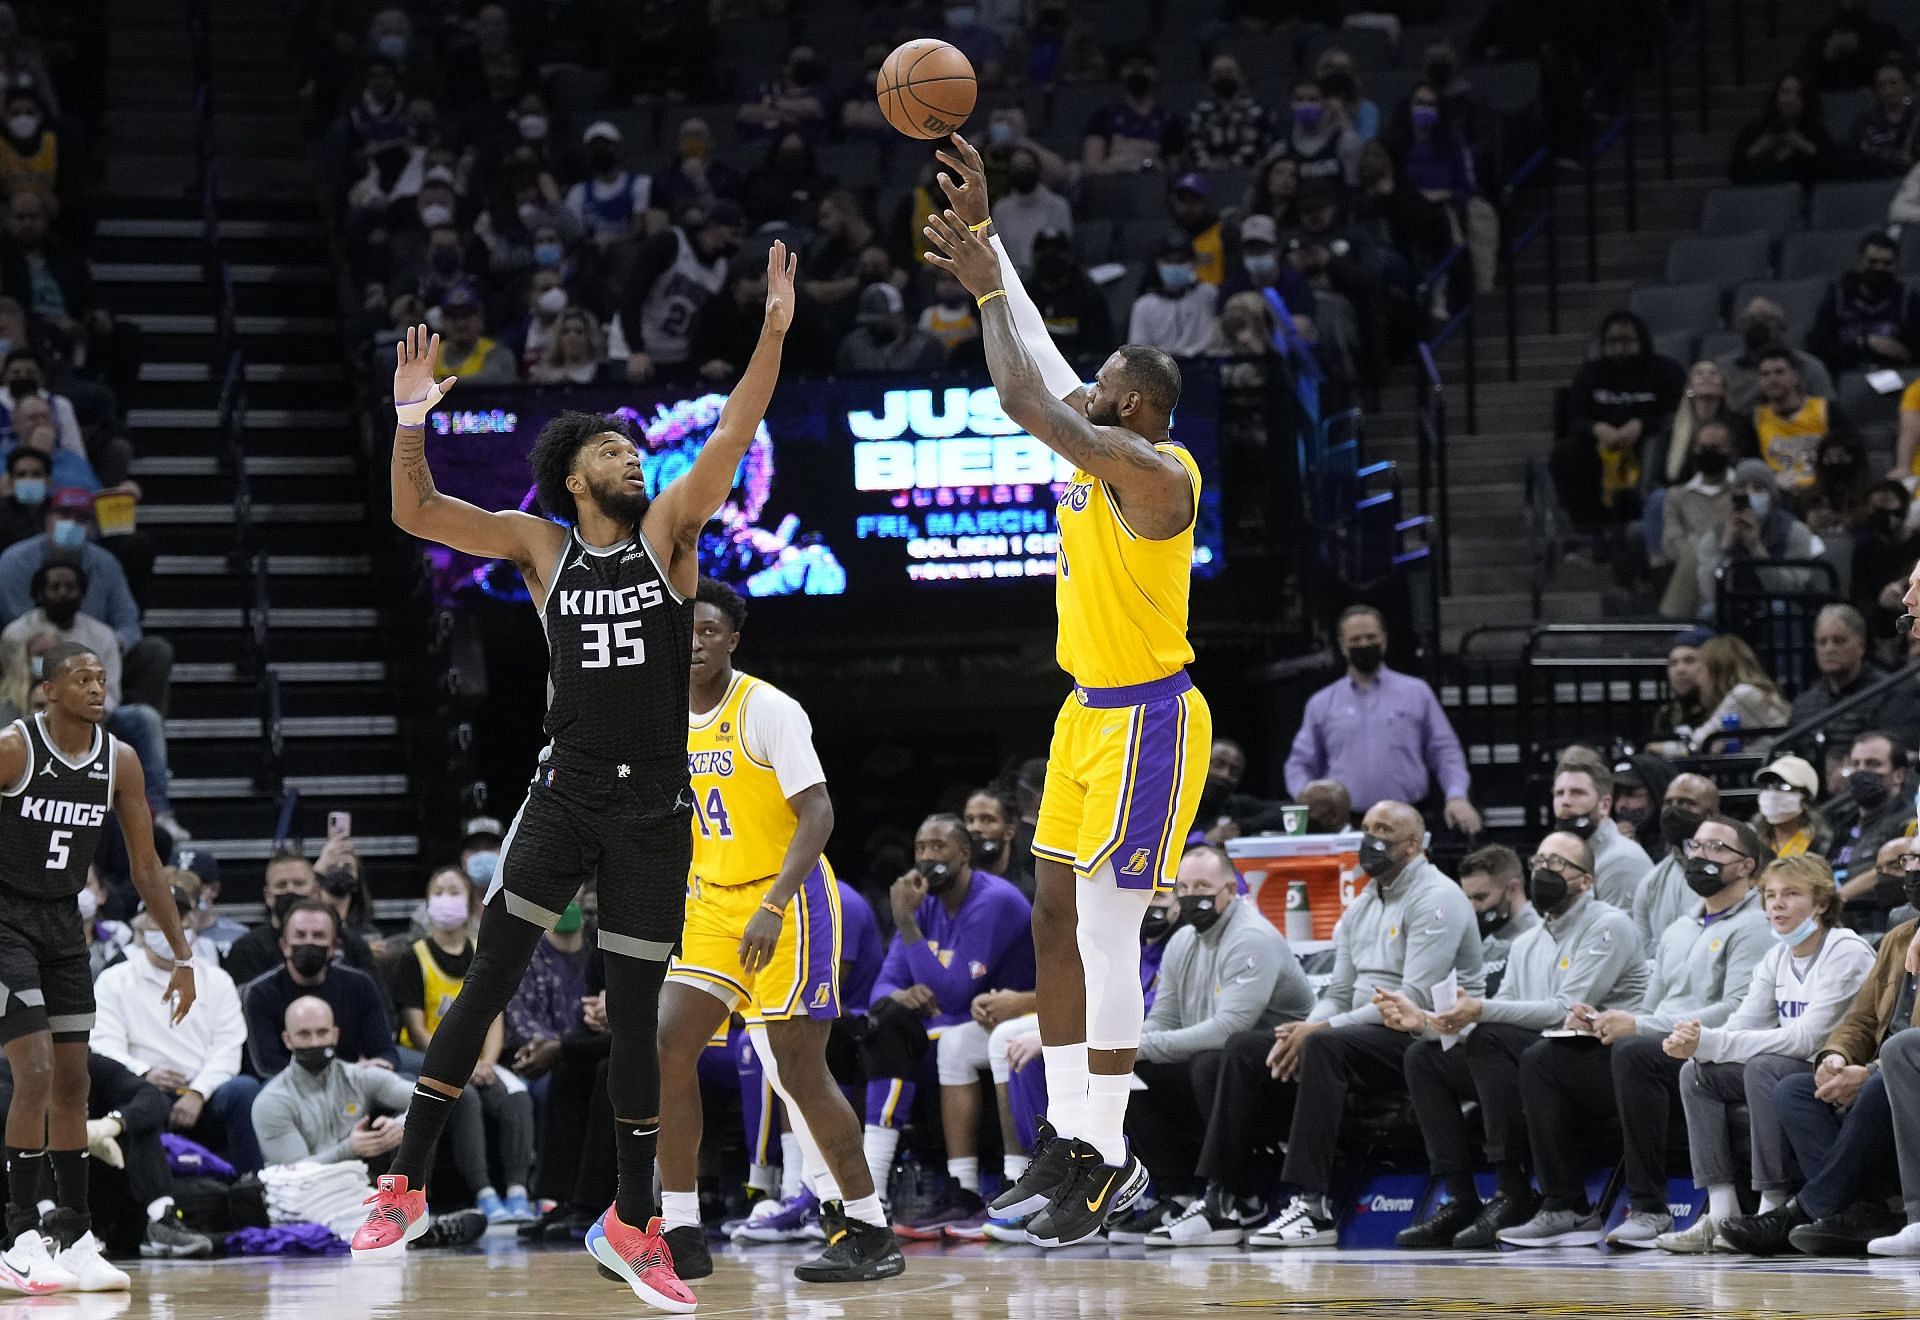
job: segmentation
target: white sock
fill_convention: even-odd
[[[174,1198],[170,1196],[162,1196],[150,1202],[147,1208],[148,1221],[157,1223],[166,1218],[174,1205]]]
[[[1763,1190],[1760,1194],[1760,1213],[1766,1213],[1783,1207],[1790,1198],[1788,1193],[1777,1190]]]
[[[699,1197],[697,1191],[687,1192],[676,1192],[666,1191],[661,1195],[664,1228],[669,1229],[680,1227],[699,1227],[701,1223],[699,1207]]]
[[[751,1163],[747,1184],[749,1188],[756,1189],[765,1194],[770,1194],[781,1185],[781,1176],[772,1165]]]
[[[979,1188],[978,1157],[973,1157],[948,1158],[947,1167],[949,1177],[963,1189],[978,1194]]]
[[[866,1159],[872,1176],[876,1197],[881,1196],[888,1185],[888,1181],[900,1135],[897,1130],[876,1125],[867,1125],[864,1130],[863,1144]]]
[[[498,1194],[495,1188],[490,1185],[482,1188],[475,1196],[476,1201],[483,1199],[489,1196],[497,1196]]]
[[[1003,1156],[1003,1179],[1010,1185],[1018,1180],[1025,1172],[1029,1162],[1028,1157],[1023,1155],[1009,1154]]]
[[[786,1200],[798,1195],[802,1184],[803,1160],[799,1139],[791,1130],[780,1135],[782,1156],[779,1187],[781,1199]]]
[[[1095,1074],[1089,1075],[1082,1138],[1099,1150],[1103,1164],[1117,1167],[1126,1164],[1127,1152],[1123,1129],[1130,1092],[1131,1074]]]
[[[506,1199],[511,1200],[516,1197],[525,1198],[527,1195],[525,1185],[515,1184],[509,1187],[507,1191]]]
[[[1732,1185],[1710,1185],[1709,1190],[1709,1216],[1718,1223],[1723,1223],[1732,1218],[1739,1216],[1740,1210],[1735,1189]]]
[[[878,1227],[887,1227],[887,1219],[881,1204],[880,1196],[876,1193],[844,1204],[844,1210],[847,1218]]]
[[[1088,1089],[1087,1047],[1084,1042],[1061,1046],[1042,1046],[1042,1055],[1048,1092],[1047,1120],[1059,1136],[1080,1137],[1086,1122],[1086,1100]]]

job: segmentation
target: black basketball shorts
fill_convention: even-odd
[[[36,1032],[51,1030],[57,1043],[84,1042],[94,1022],[95,1004],[88,948],[75,898],[30,897],[8,889],[0,889],[0,1045]]]

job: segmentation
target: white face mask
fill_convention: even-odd
[[[30,138],[39,130],[40,124],[39,116],[34,114],[16,114],[7,118],[8,131],[15,139],[22,140]]]
[[[528,113],[518,116],[518,129],[525,140],[538,142],[545,139],[548,133],[549,123],[548,118],[544,115]]]
[[[1757,517],[1764,518],[1770,509],[1771,501],[1770,493],[1759,491],[1751,491],[1748,496],[1751,512]]]
[[[1779,824],[1793,819],[1802,813],[1801,796],[1797,791],[1778,789],[1762,789],[1758,795],[1758,806],[1761,814],[1769,824]]]
[[[150,929],[143,933],[144,945],[155,956],[172,962],[173,956],[171,947],[164,933],[158,930]]]
[[[428,228],[435,228],[452,223],[454,213],[451,207],[436,203],[423,206],[419,212],[421,223]]]
[[[556,286],[543,291],[538,297],[536,303],[538,310],[550,316],[557,315],[568,307],[568,296],[564,287]]]

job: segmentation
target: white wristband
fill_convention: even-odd
[[[422,399],[411,401],[396,401],[395,406],[398,423],[402,426],[414,427],[424,425],[428,414],[434,406],[443,396],[445,391],[441,385],[435,384],[430,387],[426,396]]]

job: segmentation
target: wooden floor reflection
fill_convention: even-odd
[[[801,1286],[790,1275],[799,1250],[768,1248],[720,1254],[715,1275],[697,1284],[701,1316],[871,1317],[878,1320],[1114,1320],[1196,1314],[1344,1317],[1350,1320],[1448,1316],[1657,1318],[1665,1320],[1920,1320],[1920,1262],[1774,1261],[1602,1255],[1589,1249],[1499,1256],[1373,1252],[1250,1253],[1216,1250],[1146,1254],[1139,1249],[1090,1248],[1042,1255],[1036,1248],[986,1247],[911,1248],[909,1273],[884,1285]],[[227,1320],[244,1317],[266,1320],[475,1320],[479,1316],[601,1317],[651,1315],[618,1286],[601,1279],[579,1250],[527,1251],[503,1233],[464,1253],[416,1252],[401,1264],[356,1267],[343,1260],[136,1264],[132,1297],[61,1297],[0,1301],[0,1320]]]

